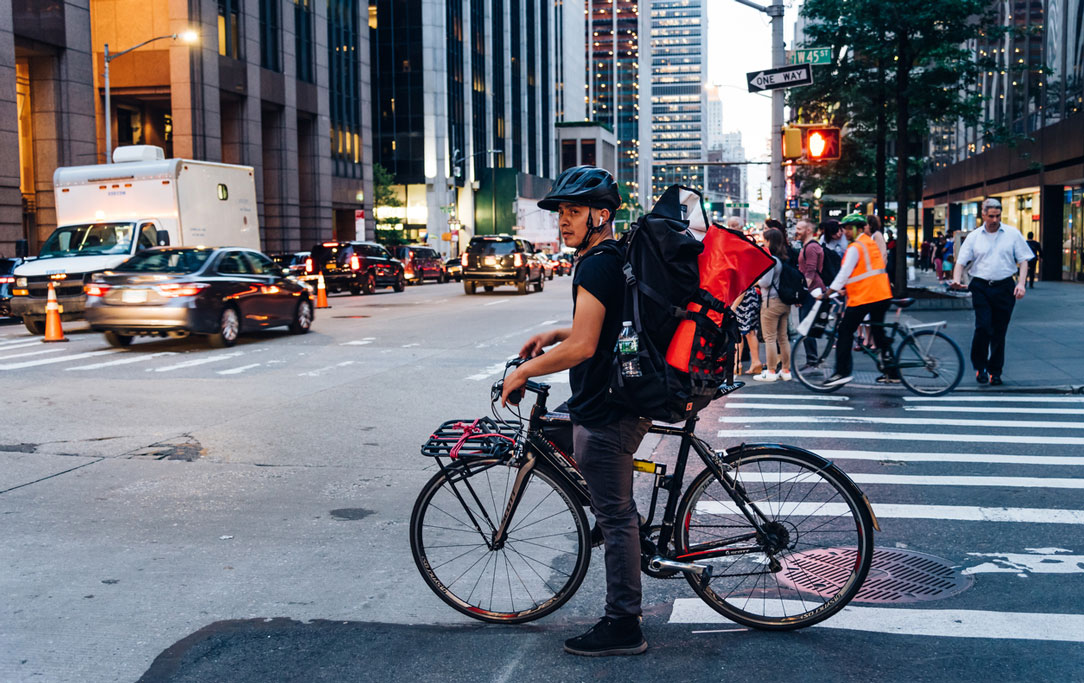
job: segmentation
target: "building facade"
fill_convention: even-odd
[[[1025,236],[1031,231],[1042,245],[1044,256],[1039,268],[1042,279],[1084,281],[1084,215],[1081,204],[1084,193],[1084,0],[1045,0],[1031,3],[995,3],[1001,24],[1009,29],[1003,36],[974,42],[969,48],[994,63],[978,83],[985,101],[984,122],[981,126],[947,125],[930,132],[930,151],[933,163],[923,187],[923,222],[927,233],[975,228],[979,221],[979,205],[986,196],[996,196],[1002,200],[1004,222],[1018,227]]]
[[[0,121],[17,121],[18,170],[13,175],[8,154],[0,162],[0,250],[9,250],[5,242],[25,237],[33,253],[55,225],[51,176],[56,167],[106,162],[103,55],[107,44],[112,55],[153,38],[164,37],[110,62],[112,145],[147,144],[162,146],[170,156],[254,166],[263,248],[270,252],[304,249],[323,239],[369,237],[373,234],[367,7],[358,0],[74,0],[58,3],[17,0],[0,9],[0,32],[12,33],[13,54],[0,55],[0,86],[14,85],[17,116],[0,111]],[[199,38],[193,46],[169,37],[193,29]],[[11,223],[12,205],[22,212],[18,226]],[[10,178],[18,178],[19,198],[9,188]],[[0,107],[9,106],[1,94]]]
[[[657,197],[670,185],[676,182],[703,191],[705,183],[704,167],[691,162],[705,159],[705,112],[707,104],[704,86],[707,81],[706,35],[707,19],[705,0],[652,0],[650,23],[651,59],[651,111],[653,174],[653,196]]]

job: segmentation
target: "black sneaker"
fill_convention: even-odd
[[[1003,385],[1003,381],[1000,375],[991,375],[990,380],[990,384],[994,386],[998,386]]]
[[[591,536],[590,538],[592,547],[600,547],[604,545],[604,536],[597,522],[596,521],[591,530]]]
[[[824,382],[823,386],[827,388],[831,387],[840,386],[850,382],[853,380],[853,376],[845,376],[835,373]]]
[[[989,377],[987,371],[983,370],[977,370],[976,373],[976,379],[977,383],[982,384],[987,384],[989,381]]]
[[[626,617],[618,618],[604,617],[594,626],[582,635],[565,641],[564,650],[571,654],[586,656],[611,656],[640,654],[647,650],[647,643],[643,636],[638,617]]]

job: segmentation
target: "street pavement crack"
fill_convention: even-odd
[[[104,457],[100,457],[95,460],[46,476],[33,481],[23,483],[0,491],[0,495],[34,484],[39,483],[88,466],[98,463],[105,459]]]

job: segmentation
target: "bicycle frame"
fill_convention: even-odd
[[[914,331],[919,330],[926,330],[941,331],[947,324],[945,320],[929,323],[923,323],[912,325],[901,322],[903,308],[896,308],[895,321],[878,323],[874,322],[863,323],[864,325],[880,327],[885,330],[891,364],[887,366],[882,362],[879,350],[867,346],[863,344],[858,349],[872,360],[880,372],[887,370],[924,367],[926,363],[921,360],[901,363],[896,353],[896,342],[898,337],[903,341],[914,338]],[[832,340],[832,344],[828,345],[825,356],[830,352],[838,336],[838,331],[839,321],[836,325],[825,337]],[[925,359],[929,353],[929,347],[933,341],[933,337],[924,349],[916,345],[920,352],[919,357]],[[846,310],[846,304],[839,304],[836,320],[841,321]]]

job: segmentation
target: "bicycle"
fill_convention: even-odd
[[[648,432],[681,438],[672,474],[664,463],[635,459],[634,470],[653,476],[649,513],[641,525],[642,571],[655,578],[686,578],[699,598],[730,620],[758,629],[785,630],[807,627],[836,614],[857,594],[871,566],[874,529],[879,530],[870,502],[857,486],[832,463],[811,452],[779,444],[742,444],[719,452],[694,434],[697,416],[679,426],[653,424]],[[493,418],[445,421],[422,448],[422,454],[436,459],[439,470],[421,490],[411,515],[410,538],[413,557],[427,585],[447,604],[469,617],[492,623],[522,623],[551,614],[575,593],[587,572],[592,544],[586,511],[591,498],[573,457],[560,448],[554,429],[571,428],[567,415],[547,411],[548,385],[529,380],[524,390],[537,395],[527,422],[502,419],[497,410],[503,379],[492,388]],[[690,449],[700,457],[706,467],[681,491]],[[743,382],[731,382],[719,387],[716,399],[742,387]],[[660,521],[655,525],[660,490],[667,494]]]
[[[862,344],[856,348],[872,359],[882,374],[895,370],[904,386],[915,394],[930,396],[944,395],[954,389],[962,379],[964,367],[963,353],[953,339],[943,332],[946,322],[911,324],[901,321],[902,310],[914,303],[914,298],[903,298],[890,301],[897,311],[895,322],[866,323],[883,327],[889,344],[894,349],[887,363],[882,360],[878,349]],[[791,345],[792,367],[799,382],[814,392],[829,393],[837,390],[844,385],[825,386],[825,382],[834,374],[834,359],[831,355],[837,341],[838,323],[842,319],[845,304],[833,300],[829,319],[835,324],[829,324],[820,336],[799,336]],[[807,345],[814,349],[812,353]]]

